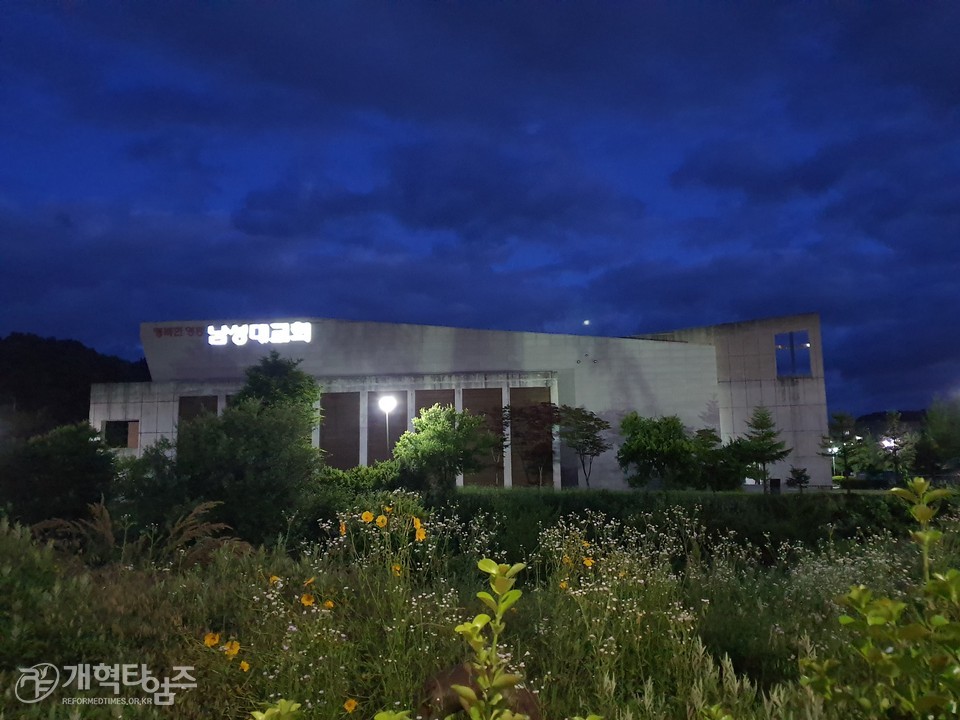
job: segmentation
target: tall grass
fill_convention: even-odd
[[[303,717],[327,720],[372,716],[378,710],[418,707],[422,682],[440,669],[464,660],[466,652],[453,627],[477,614],[478,559],[529,563],[517,580],[524,598],[509,612],[505,651],[510,665],[538,695],[546,718],[572,717],[588,710],[611,720],[719,717],[751,718],[830,717],[818,700],[798,683],[797,659],[814,649],[822,656],[841,642],[835,598],[857,582],[894,595],[910,584],[918,560],[913,550],[886,533],[820,544],[757,542],[708,526],[698,508],[664,507],[619,519],[597,510],[550,516],[524,530],[536,539],[519,552],[504,540],[519,532],[506,517],[487,510],[427,509],[414,493],[365,496],[322,529],[324,543],[300,545],[292,554],[222,548],[192,565],[152,558],[91,568],[32,539],[28,531],[0,520],[0,626],[11,630],[0,633],[0,718],[71,717],[58,698],[105,693],[63,690],[34,707],[20,704],[12,692],[20,667],[37,663],[145,663],[160,676],[176,665],[194,665],[198,688],[179,692],[174,708],[122,708],[122,718],[244,718],[264,704],[284,697],[302,703]],[[80,717],[118,717],[116,708],[87,709]]]

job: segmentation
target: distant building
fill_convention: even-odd
[[[755,406],[769,407],[792,454],[771,469],[771,477],[788,478],[790,465],[807,468],[814,485],[830,486],[830,462],[819,454],[819,442],[828,430],[819,316],[806,314],[624,338],[471,329],[318,319],[286,320],[282,322],[210,321],[142,323],[141,340],[153,381],[145,383],[96,384],[91,389],[90,421],[112,445],[134,455],[161,438],[175,438],[178,423],[204,412],[220,413],[244,382],[244,371],[272,350],[302,362],[299,367],[316,378],[322,387],[323,422],[313,440],[326,451],[328,463],[341,469],[387,459],[390,449],[420,409],[438,403],[496,416],[502,407],[551,402],[589,408],[611,423],[614,448],[596,460],[590,486],[613,489],[627,487],[616,459],[619,420],[633,409],[643,416],[677,415],[690,429],[713,427],[725,441],[743,433]],[[527,477],[517,457],[509,449],[497,465],[465,480],[467,484],[527,485]],[[576,457],[554,440],[552,483],[557,488],[583,484]],[[377,402],[387,394],[397,399],[388,419]]]

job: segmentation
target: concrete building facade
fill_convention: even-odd
[[[725,441],[743,433],[753,408],[761,404],[772,409],[782,438],[795,452],[772,470],[772,476],[786,478],[791,465],[806,467],[816,485],[830,486],[829,460],[819,454],[820,439],[828,431],[819,317],[809,314],[624,338],[500,331],[319,319],[297,319],[278,322],[221,321],[143,323],[140,336],[153,382],[93,385],[89,421],[120,451],[135,454],[162,438],[175,439],[178,425],[202,412],[221,412],[244,382],[244,371],[272,350],[300,362],[299,368],[316,378],[322,389],[320,404],[324,419],[314,438],[332,466],[346,468],[386,459],[394,443],[421,409],[440,402],[496,418],[502,407],[550,402],[588,408],[611,423],[614,449],[596,459],[590,486],[614,489],[627,487],[616,459],[619,421],[630,410],[649,417],[676,415],[691,429],[714,427]],[[526,484],[532,479],[510,447],[485,471],[460,482],[506,486]],[[558,488],[584,484],[577,458],[554,437],[553,467],[547,482]],[[397,399],[396,409],[386,416],[377,401],[387,394]]]

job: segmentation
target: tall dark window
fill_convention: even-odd
[[[811,344],[809,338],[809,331],[801,330],[775,334],[775,341],[777,377],[807,377],[812,375],[811,362]]]
[[[179,422],[186,422],[206,413],[216,415],[218,411],[218,397],[214,395],[212,396],[183,396],[179,398],[178,419]]]

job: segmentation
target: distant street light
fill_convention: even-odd
[[[889,437],[885,437],[881,440],[881,444],[884,449],[891,453],[896,480],[899,483],[901,479],[900,474],[899,459],[898,455],[899,449],[896,439]]]
[[[840,449],[834,445],[827,448],[827,453],[830,455],[832,464],[832,476],[836,478],[836,456]]]
[[[379,408],[384,412],[386,423],[386,435],[388,459],[391,453],[389,426],[389,414],[397,407],[397,401],[395,397],[391,395],[384,395],[379,398],[378,403]]]

